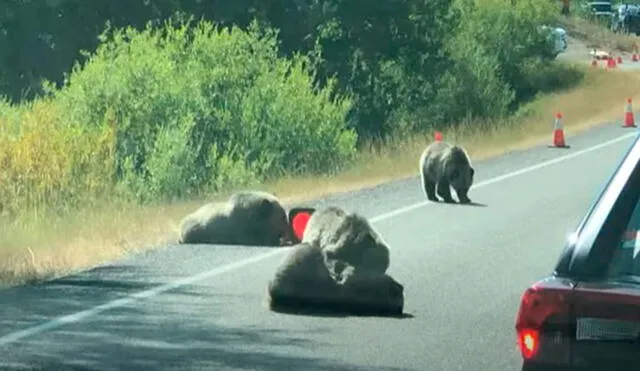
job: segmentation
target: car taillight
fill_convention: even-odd
[[[305,212],[300,212],[295,215],[291,223],[294,234],[298,240],[302,240],[308,222],[311,216],[311,213]]]
[[[518,347],[524,359],[529,360],[541,357],[545,359],[564,363],[568,357],[568,351],[569,343],[568,332],[570,328],[571,287],[560,282],[549,281],[549,282],[542,281],[529,288],[523,293],[516,320],[517,341]],[[544,354],[539,354],[544,347]]]
[[[539,339],[540,334],[538,330],[532,329],[523,329],[518,332],[518,345],[522,354],[524,359],[530,359],[534,357],[538,349]]]

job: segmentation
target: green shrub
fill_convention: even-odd
[[[552,49],[551,37],[540,27],[553,21],[558,7],[548,2],[531,0],[520,0],[511,6],[500,0],[457,0],[451,10],[457,14],[457,27],[447,44],[447,49],[452,61],[450,70],[445,73],[440,81],[441,91],[437,102],[442,112],[446,112],[450,121],[456,122],[467,116],[490,118],[503,116],[512,111],[518,104],[531,98],[540,91],[550,89],[549,85],[553,80],[544,78],[543,74],[535,74],[536,78],[531,78],[531,73],[537,69],[550,70],[546,67],[551,65]]]
[[[129,28],[105,32],[96,51],[83,66],[76,64],[61,90],[49,89],[50,93],[65,111],[68,124],[80,127],[100,126],[110,122],[116,127],[115,170],[120,189],[140,200],[180,197],[195,193],[256,182],[286,174],[330,171],[346,164],[355,154],[356,133],[346,128],[346,116],[351,107],[351,99],[335,94],[335,81],[329,80],[321,89],[314,83],[316,67],[307,56],[297,55],[286,59],[278,56],[277,33],[271,29],[259,30],[255,22],[246,32],[237,28],[221,29],[206,21],[189,22],[166,22],[162,28],[147,27],[142,32]]]
[[[579,82],[582,75],[575,70],[554,61],[553,44],[549,29],[543,30],[543,25],[552,26],[559,12],[558,4],[533,0],[519,0],[512,5],[501,0],[452,0],[447,16],[441,15],[442,21],[424,29],[424,37],[435,48],[426,48],[427,41],[415,44],[423,46],[411,55],[402,55],[377,62],[374,79],[376,83],[372,88],[353,89],[358,109],[362,113],[366,105],[370,111],[380,112],[384,120],[357,123],[358,131],[384,137],[403,136],[424,132],[485,118],[492,119],[506,116],[540,93],[569,87]],[[415,18],[414,25],[418,28],[426,21]]]
[[[97,196],[101,196],[112,189],[113,161],[113,130],[107,125],[97,128],[86,128],[70,126],[66,121],[64,110],[55,102],[49,99],[39,99],[28,104],[8,110],[3,106],[3,117],[0,117],[0,216],[4,214],[11,215],[12,222],[23,216],[40,216],[49,212],[68,212],[80,205],[90,209]]]

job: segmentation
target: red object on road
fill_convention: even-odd
[[[563,148],[570,148],[566,145],[565,140],[563,126],[561,122],[562,117],[562,113],[558,112],[555,117],[554,124],[553,139],[553,143],[552,147]]]
[[[627,103],[625,109],[625,114],[623,127],[628,128],[634,128],[636,127],[635,122],[634,115],[632,107],[632,99],[628,97]]]

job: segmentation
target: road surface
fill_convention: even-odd
[[[551,271],[569,233],[577,224],[629,146],[635,131],[621,128],[617,122],[568,139],[570,150],[541,147],[513,153],[476,164],[477,184],[469,196],[484,207],[426,203],[417,177],[333,197],[314,204],[337,204],[369,216],[392,248],[390,273],[405,285],[407,319],[365,317],[324,317],[278,314],[267,311],[264,304],[265,285],[284,255],[285,249],[213,246],[169,246],[72,277],[38,286],[11,289],[0,292],[0,369],[169,370],[496,370],[518,370],[521,362],[515,346],[514,318],[523,288]]]

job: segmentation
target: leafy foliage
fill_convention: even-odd
[[[276,33],[271,29],[259,30],[255,24],[247,32],[237,28],[219,29],[209,22],[203,21],[194,25],[190,22],[167,23],[159,30],[150,26],[139,32],[132,28],[120,29],[102,35],[103,42],[84,66],[77,63],[62,89],[47,87],[50,112],[35,109],[22,118],[18,142],[12,147],[3,147],[7,157],[2,173],[17,174],[24,170],[33,177],[35,194],[48,187],[64,193],[67,183],[55,183],[61,178],[48,175],[39,160],[52,159],[87,149],[109,154],[113,172],[100,173],[100,184],[117,186],[122,195],[145,201],[187,196],[200,191],[214,191],[224,187],[243,185],[286,174],[334,170],[349,161],[355,153],[356,134],[345,127],[345,118],[350,108],[351,100],[333,93],[335,83],[331,80],[322,88],[315,87],[313,62],[300,55],[287,59],[278,56]],[[88,139],[89,133],[112,133],[113,141],[95,142]],[[77,171],[75,162],[66,159],[58,166],[66,171]],[[37,157],[21,158],[21,149],[38,153]],[[14,184],[21,181],[12,178],[5,181]],[[5,203],[12,200],[8,193]]]
[[[113,194],[143,202],[184,197],[299,173],[332,173],[352,161],[361,140],[383,140],[476,119],[505,117],[540,92],[567,87],[581,78],[554,64],[549,33],[540,26],[553,23],[560,5],[546,1],[520,0],[511,5],[499,0],[351,0],[239,1],[160,0],[130,1],[125,9],[106,1],[57,0],[7,0],[0,7],[0,88],[9,98],[0,101],[0,203],[4,210],[21,210],[70,198],[71,204],[103,194]],[[188,13],[203,18],[196,22]]]

